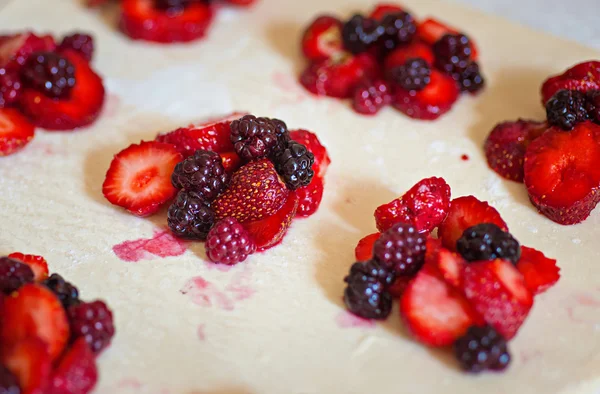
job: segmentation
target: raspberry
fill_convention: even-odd
[[[90,303],[82,303],[78,305],[71,306],[68,310],[69,319],[71,330],[71,336],[75,339],[83,336],[94,353],[98,354],[110,344],[111,340],[115,333],[113,322],[113,316],[111,311],[103,301],[95,301]]]
[[[282,131],[281,121],[273,122],[271,119],[262,117],[258,118],[252,115],[246,115],[240,119],[236,120],[231,123],[231,141],[237,154],[244,160],[249,161],[263,158],[269,155],[276,144],[278,135]]]
[[[18,101],[20,96],[22,85],[18,72],[14,71],[10,71],[5,68],[0,68],[0,108],[14,104]]]
[[[406,44],[412,41],[416,33],[417,27],[414,19],[411,14],[403,11],[386,15],[381,22],[381,26],[383,29],[383,33],[379,41],[381,46],[386,50],[390,51],[402,44]]]
[[[197,150],[194,155],[187,158],[176,165],[171,178],[172,183],[175,188],[196,192],[199,196],[207,202],[213,201],[227,186],[230,179],[229,175],[225,170],[220,155],[211,151],[201,150]]]
[[[493,260],[499,258],[508,260],[515,264],[517,263],[520,257],[520,246],[518,241],[509,233],[504,231],[496,225],[491,223],[482,223],[466,229],[458,240],[456,246],[458,252],[468,261],[476,261]]]
[[[372,260],[363,263],[361,262],[354,263],[351,267],[349,275],[344,279],[347,284],[344,294],[344,301],[348,309],[353,313],[364,318],[373,319],[385,319],[391,311],[392,303],[392,298],[387,289],[394,281],[394,274],[390,272],[376,261]]]
[[[24,85],[40,91],[45,95],[51,98],[64,98],[68,97],[76,82],[75,77],[75,67],[68,59],[54,52],[38,52],[31,55],[21,70],[21,75]]]
[[[81,302],[79,299],[79,292],[77,288],[70,283],[64,280],[64,279],[60,274],[53,274],[42,283],[55,293],[60,300],[65,309],[67,309],[72,306],[80,304]]]
[[[20,394],[21,392],[19,385],[16,378],[8,369],[1,365],[0,366],[0,394]]]
[[[289,140],[281,147],[284,148],[274,153],[273,160],[277,173],[282,177],[288,189],[295,190],[300,187],[309,185],[314,175],[312,167],[314,163],[314,155],[303,145],[293,140]]]
[[[387,83],[381,80],[377,80],[373,82],[366,81],[360,84],[355,88],[353,100],[353,107],[356,112],[367,115],[372,115],[377,113],[381,109],[391,103],[391,97],[390,88]]]
[[[449,74],[460,73],[466,69],[471,59],[472,51],[472,47],[469,38],[462,34],[446,34],[433,44],[433,49],[435,56],[435,66],[439,69]]]
[[[431,70],[428,63],[423,58],[411,58],[413,59],[408,59],[404,65],[392,69],[391,74],[391,78],[405,90],[412,90],[419,91],[424,89],[430,82]]]
[[[216,223],[208,234],[206,245],[206,252],[209,259],[216,263],[221,263],[229,265],[233,265],[243,261],[250,255],[256,251],[256,245],[242,225],[238,223],[236,219],[229,217]]]
[[[367,51],[379,38],[384,31],[383,27],[379,25],[377,21],[371,18],[367,18],[359,14],[355,15],[343,25],[342,32],[342,36],[344,45],[347,50],[355,54],[361,53]]]
[[[477,62],[470,62],[467,66],[463,71],[452,74],[452,76],[458,83],[461,91],[467,91],[471,93],[475,93],[482,89],[485,85],[485,81],[480,71],[479,66]]]
[[[94,42],[93,37],[87,34],[75,33],[64,37],[58,48],[59,51],[64,50],[72,50],[78,52],[82,56],[88,61],[91,61],[93,57],[94,47]]]
[[[169,227],[174,234],[179,237],[188,239],[205,240],[209,231],[213,225],[215,220],[215,216],[214,212],[199,193],[191,191],[181,190],[178,194],[175,200],[169,208],[167,220]]]
[[[548,123],[551,125],[560,127],[564,130],[571,130],[576,124],[584,121],[589,118],[586,107],[587,102],[585,94],[581,92],[573,90],[559,90],[546,104],[546,110]]]
[[[504,370],[509,364],[511,359],[505,338],[493,328],[489,326],[480,327],[473,326],[468,329],[467,333],[456,341],[454,345],[454,349],[455,355],[463,370],[476,373],[487,369],[494,370]]]
[[[8,295],[22,286],[28,283],[32,283],[34,280],[34,274],[31,268],[25,264],[7,257],[0,257],[0,292]]]
[[[600,90],[591,90],[586,93],[586,110],[590,119],[594,122],[600,124]]]
[[[412,276],[423,266],[425,257],[426,245],[426,236],[418,232],[416,228],[412,225],[407,223],[398,223],[381,235],[374,245],[373,252],[374,258],[386,268],[397,276]]]

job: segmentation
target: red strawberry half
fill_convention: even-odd
[[[532,248],[521,246],[521,256],[516,267],[523,276],[527,287],[533,294],[538,294],[543,292],[554,285],[560,278],[560,270],[555,259],[548,258],[541,252]]]
[[[299,217],[307,217],[313,215],[318,209],[322,200],[324,189],[324,182],[322,177],[314,177],[309,185],[298,189],[295,192],[299,202],[298,208],[296,214]]]
[[[467,263],[460,255],[445,248],[441,247],[439,250],[435,259],[435,264],[445,281],[452,286],[456,288],[461,288],[465,268]]]
[[[377,240],[382,234],[378,232],[369,235],[361,239],[358,243],[355,249],[355,257],[357,261],[367,261],[371,259],[373,255],[373,249],[374,245]]]
[[[294,140],[304,145],[314,155],[314,159],[313,169],[316,177],[324,177],[329,165],[331,161],[326,148],[321,143],[316,134],[306,130],[299,129],[290,131],[290,137]]]
[[[24,65],[31,54],[35,52],[55,51],[57,45],[51,35],[47,35],[39,36],[29,32],[19,34],[0,37],[0,67],[11,69],[17,69]]]
[[[34,126],[22,115],[17,110],[8,108],[2,108],[0,111],[0,156],[4,156],[12,154],[20,150],[32,140],[34,136]]]
[[[0,357],[3,365],[16,377],[21,390],[19,394],[46,394],[49,383],[52,366],[52,360],[48,352],[48,346],[41,339],[34,337],[30,337],[19,341],[8,344],[4,347]]]
[[[35,255],[28,255],[21,253],[15,252],[8,255],[9,258],[20,261],[26,264],[31,268],[34,273],[34,278],[36,282],[40,282],[45,280],[48,276],[49,272],[47,263],[44,257]]]
[[[302,50],[306,58],[311,61],[322,61],[328,59],[344,50],[341,33],[342,23],[339,19],[328,15],[324,15],[316,18],[303,33],[302,44]]]
[[[295,193],[291,193],[283,206],[276,213],[261,220],[244,223],[243,226],[248,232],[251,237],[254,241],[259,251],[268,249],[278,244],[283,238],[291,224],[296,212],[298,205],[298,200]]]
[[[567,70],[562,74],[548,78],[543,84],[541,90],[543,106],[558,90],[566,89],[567,90],[577,90],[582,92],[586,92],[590,90],[600,90],[600,61],[587,61],[576,65]]]
[[[160,207],[171,199],[177,191],[171,184],[171,176],[176,164],[182,160],[182,156],[172,145],[154,141],[131,145],[117,154],[112,161],[103,184],[103,193],[107,200],[113,204],[123,207],[136,216],[146,216],[156,212]]]
[[[85,394],[90,393],[97,383],[98,377],[98,373],[95,361],[95,356],[84,338],[79,338],[72,344],[70,348],[62,358],[56,369],[54,370],[51,379],[51,383],[47,394]]]
[[[300,77],[300,82],[307,90],[316,95],[323,95],[340,98],[350,98],[356,85],[366,74],[363,66],[357,57],[351,56],[347,54],[311,64],[307,68]]]

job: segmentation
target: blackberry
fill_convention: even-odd
[[[389,85],[385,82],[381,80],[376,80],[374,81],[365,81],[357,85],[354,91],[353,103],[353,107],[358,113],[372,115],[376,113],[385,106],[391,104],[392,98]]]
[[[372,260],[363,263],[361,262],[354,263],[351,268],[348,276],[344,279],[347,284],[344,294],[344,301],[348,309],[353,313],[364,318],[373,319],[384,319],[389,315],[392,305],[392,297],[386,289],[394,282],[394,274],[390,272],[382,265],[376,261]]]
[[[230,217],[221,220],[211,229],[208,235],[206,245],[206,252],[209,259],[214,262],[232,265],[243,261],[250,255],[256,251],[256,246],[248,233],[242,225],[238,223],[236,219]]]
[[[477,62],[471,61],[464,71],[452,74],[452,76],[458,83],[461,91],[466,91],[471,93],[475,93],[482,89],[485,85],[485,81],[480,71],[479,66]]]
[[[302,144],[290,139],[280,147],[281,150],[276,151],[272,157],[275,168],[277,172],[283,179],[288,189],[295,190],[300,187],[309,185],[314,175],[312,167],[314,163],[314,155]]]
[[[252,115],[246,115],[240,119],[236,120],[231,123],[231,141],[237,154],[244,160],[249,161],[266,157],[269,155],[276,144],[278,136],[282,128],[281,121],[278,120],[274,122],[271,119],[262,117],[256,117]]]
[[[411,14],[402,11],[395,13],[387,14],[380,23],[383,30],[383,33],[379,39],[378,44],[387,51],[390,51],[401,45],[410,43],[415,36],[417,28],[416,23]]]
[[[345,49],[355,54],[361,53],[366,51],[373,45],[374,45],[383,33],[384,29],[374,18],[367,18],[361,15],[357,14],[350,18],[342,27],[342,37]]]
[[[181,12],[190,5],[197,0],[154,0],[154,7],[159,10],[171,13],[177,13]]]
[[[469,38],[463,34],[447,34],[434,43],[433,48],[435,56],[435,66],[439,69],[449,74],[460,73],[464,71],[470,63],[472,54],[472,49]]]
[[[206,240],[207,235],[214,223],[215,219],[215,214],[203,197],[199,193],[185,190],[181,190],[178,194],[175,200],[169,208],[167,219],[168,225],[171,230],[176,236],[187,239],[202,240]]]
[[[59,50],[64,50],[68,49],[73,50],[77,52],[85,58],[86,60],[91,61],[93,57],[94,47],[94,42],[93,37],[87,34],[75,33],[64,37],[62,41],[59,46]]]
[[[0,364],[0,394],[20,394],[21,392],[18,382],[16,378],[7,368]]]
[[[506,340],[501,334],[497,333],[495,329],[489,326],[477,327],[479,326],[473,326],[468,329],[466,334],[455,341],[454,348],[455,355],[463,370],[476,373],[487,369],[496,371],[503,370],[510,364],[511,357],[508,351]]]
[[[560,90],[546,102],[546,111],[548,123],[551,125],[560,127],[564,130],[571,130],[576,124],[589,119],[587,108],[587,102],[585,94],[574,90]]]
[[[230,178],[229,174],[225,171],[222,160],[219,154],[211,151],[201,150],[197,150],[194,154],[176,165],[171,177],[171,181],[174,187],[178,189],[183,189],[196,192],[200,196],[207,202],[213,201],[228,185]]]
[[[69,60],[62,56],[54,52],[36,52],[30,56],[21,71],[21,75],[24,85],[28,86],[41,92],[45,95],[52,98],[64,98],[68,97],[76,82],[75,75],[75,68]]]
[[[586,93],[586,109],[589,119],[596,123],[600,125],[600,90],[591,90]]]
[[[26,284],[34,282],[34,274],[32,270],[28,265],[16,260],[6,257],[0,257],[0,292],[8,295],[22,286]]]
[[[457,242],[457,251],[468,261],[476,261],[493,260],[499,258],[511,261],[514,265],[518,262],[521,253],[519,242],[509,233],[504,231],[494,224],[490,223],[483,223],[471,227],[465,230]]]
[[[280,136],[288,135],[289,137],[289,132],[287,126],[285,122],[279,119],[273,118],[270,119],[271,123],[275,126],[275,129],[277,137],[282,137]]]
[[[424,89],[430,82],[431,70],[428,63],[423,58],[411,58],[413,59],[408,59],[404,65],[394,68],[391,72],[391,79],[405,90],[412,90],[419,91]]]
[[[373,252],[374,259],[387,269],[392,272],[397,276],[412,276],[423,266],[424,262],[426,247],[426,235],[420,234],[412,224],[402,223],[398,223],[383,233],[374,245]]]
[[[109,345],[115,332],[112,312],[103,301],[95,301],[90,303],[82,303],[78,305],[71,306],[68,310],[69,322],[73,339],[84,337],[86,341],[94,353],[98,354]]]
[[[67,309],[71,306],[80,304],[79,293],[78,289],[70,283],[64,280],[64,279],[61,275],[54,273],[42,283],[47,287],[54,293],[55,293],[60,300],[63,306]]]

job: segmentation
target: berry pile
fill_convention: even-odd
[[[389,316],[394,298],[399,299],[401,318],[417,341],[432,347],[444,347],[452,345],[457,359],[463,369],[470,372],[505,369],[511,361],[506,342],[514,337],[530,312],[535,296],[545,291],[560,279],[560,270],[554,261],[535,249],[523,246],[508,232],[508,228],[498,212],[487,203],[470,196],[450,199],[450,188],[443,179],[434,177],[421,180],[401,197],[376,209],[375,216],[378,232],[361,239],[355,250],[356,260],[345,280],[344,301],[349,311],[361,317],[369,319],[385,319]],[[437,228],[437,238],[431,234]]]
[[[110,344],[115,332],[112,312],[103,301],[84,302],[80,299],[78,289],[56,273],[49,276],[47,261],[41,256],[13,253],[6,257],[0,257],[0,308],[2,312],[0,326],[0,393],[86,394],[92,391],[98,379],[96,359]]]
[[[167,223],[172,232],[180,238],[204,241],[208,258],[215,263],[235,264],[243,261],[257,250],[264,250],[279,244],[295,217],[308,217],[316,212],[322,200],[325,176],[330,160],[327,151],[315,134],[305,130],[289,130],[283,121],[239,113],[234,114],[199,125],[192,125],[159,135],[154,140],[131,145],[114,156],[103,185],[103,194],[109,202],[122,207],[136,216],[149,216],[170,203],[168,210]]]
[[[0,36],[0,125],[0,156],[10,155],[21,149],[33,139],[36,126],[50,130],[71,130],[86,126],[94,122],[100,113],[104,102],[105,92],[102,80],[92,69],[90,64],[94,48],[93,39],[88,35],[77,33],[65,36],[59,43],[50,35],[38,36],[31,32]]]
[[[560,224],[566,225],[578,223],[586,219],[600,200],[597,190],[600,186],[600,144],[600,61],[590,61],[576,65],[559,75],[551,77],[545,81],[542,87],[542,101],[545,106],[547,119],[542,122],[520,119],[515,122],[504,122],[496,125],[487,138],[484,148],[489,166],[500,175],[508,179],[525,183],[530,200],[539,211],[550,219]]]
[[[478,53],[474,42],[464,34],[433,19],[418,21],[404,8],[387,4],[378,5],[368,16],[358,14],[345,21],[326,15],[317,17],[304,32],[302,39],[302,52],[310,63],[300,77],[301,84],[313,94],[342,98],[351,98],[355,112],[366,115],[373,115],[386,106],[391,104],[399,111],[414,119],[434,120],[450,110],[462,92],[477,93],[485,86],[478,62]]]

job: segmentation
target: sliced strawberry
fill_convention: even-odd
[[[236,171],[241,167],[242,163],[241,159],[236,152],[232,151],[233,152],[228,152],[218,153],[221,157],[225,171],[230,174],[234,173]]]
[[[543,84],[541,90],[543,106],[558,90],[566,89],[567,90],[577,90],[582,92],[586,92],[592,90],[600,90],[600,61],[587,61],[576,65],[570,68],[563,73],[549,78]]]
[[[313,179],[309,185],[298,189],[295,192],[299,202],[296,214],[297,217],[308,217],[315,213],[318,209],[322,200],[324,189],[324,183],[323,178],[316,176]]]
[[[291,193],[285,204],[275,214],[258,221],[244,223],[243,225],[254,241],[259,251],[268,249],[278,244],[283,238],[292,222],[298,206],[298,200],[295,193]]]
[[[464,196],[452,200],[446,219],[442,222],[438,230],[438,235],[442,240],[442,245],[452,251],[456,251],[456,243],[466,229],[475,225],[483,223],[491,223],[495,224],[503,230],[508,232],[508,227],[496,209],[490,206],[487,202],[481,201],[473,196]]]
[[[381,70],[382,72],[377,56],[369,52],[364,52],[359,54],[355,55],[356,63],[357,61],[359,67],[362,71],[362,80],[373,80],[382,78]]]
[[[310,64],[300,77],[301,84],[310,92],[316,95],[323,95],[340,98],[349,98],[358,82],[366,75],[363,64],[356,57],[346,54],[345,55],[323,61]]]
[[[31,255],[15,252],[8,255],[9,258],[20,261],[26,264],[31,268],[34,273],[34,277],[36,282],[40,282],[45,280],[48,276],[49,272],[47,263],[44,257],[35,255]]]
[[[210,6],[201,1],[190,2],[183,11],[174,13],[156,8],[153,0],[121,0],[121,14],[120,27],[122,31],[132,39],[139,39],[161,43],[180,42],[188,42],[203,37],[213,18],[213,12]]]
[[[20,150],[32,140],[34,136],[34,127],[20,112],[15,109],[5,108],[0,108],[0,156],[4,156],[12,154]]]
[[[456,288],[461,288],[463,278],[463,274],[466,264],[466,262],[460,255],[445,248],[440,248],[436,261],[437,267],[447,283]]]
[[[527,287],[523,277],[511,263],[504,260],[498,259],[491,261],[471,262],[465,267],[463,286],[465,296],[484,320],[507,339],[513,338],[525,320],[533,304],[533,296]]]
[[[41,340],[35,337],[29,337],[9,344],[5,346],[0,354],[2,363],[16,377],[20,387],[20,394],[47,394],[46,390],[49,386],[52,364],[52,360],[49,354],[47,345]]]
[[[487,138],[485,142],[484,148],[487,160],[489,166],[500,175],[507,179],[522,182],[524,174],[523,166],[526,149],[529,144],[547,130],[548,126],[546,122],[539,122],[519,119],[517,122],[504,122],[496,125]]]
[[[554,285],[560,278],[560,269],[557,265],[557,260],[546,257],[542,252],[532,248],[521,246],[521,256],[516,266],[519,272],[523,275],[527,288],[534,294],[539,294],[545,291]]]
[[[305,56],[308,60],[313,62],[326,60],[338,54],[344,50],[341,33],[342,23],[339,19],[327,15],[323,15],[316,18],[303,33],[302,42],[302,50]]]
[[[355,249],[355,257],[357,261],[366,261],[370,260],[373,256],[373,249],[374,245],[377,240],[381,235],[380,231],[366,236],[359,241]]]
[[[378,3],[372,11],[369,17],[379,21],[389,14],[393,14],[405,11],[404,9],[395,4],[387,3]]]
[[[406,46],[399,47],[391,52],[386,57],[384,61],[384,71],[385,75],[389,75],[390,71],[396,67],[402,66],[410,59],[420,58],[426,61],[429,65],[433,65],[435,57],[433,52],[430,46],[420,41],[414,41],[414,42]]]
[[[68,50],[60,54],[66,58],[75,66],[75,76],[76,82],[68,98],[62,99],[51,98],[32,88],[25,88],[22,93],[20,105],[25,115],[37,126],[50,130],[70,130],[89,125],[95,121],[100,114],[104,103],[105,91],[102,80],[90,67],[89,63],[76,52]]]
[[[43,285],[33,284],[28,284],[23,286],[11,296],[4,299],[3,314],[4,312],[1,340],[3,347],[27,338],[33,337],[41,339],[48,347],[50,357],[54,360],[61,354],[69,338],[69,325],[66,313],[60,301],[55,294]]]
[[[412,277],[401,276],[401,277],[396,278],[394,282],[390,286],[387,290],[391,294],[393,298],[399,299],[402,296],[409,285],[414,278]]]
[[[56,49],[56,44],[52,36],[48,35],[38,36],[30,32],[26,32],[10,36],[4,36],[0,41],[0,66],[9,69],[17,69],[24,65],[27,60],[32,53],[37,52],[52,51]]]
[[[331,162],[327,149],[322,145],[316,134],[306,130],[300,129],[290,131],[290,137],[294,140],[304,145],[314,156],[314,161],[313,168],[316,177],[324,177]]]
[[[156,212],[159,208],[176,195],[176,190],[171,183],[171,176],[176,164],[182,160],[181,154],[177,152],[172,145],[154,141],[131,145],[117,154],[112,161],[103,184],[103,193],[107,200],[113,204],[123,207],[136,216],[146,216]]]
[[[427,44],[432,45],[446,34],[457,34],[461,33],[457,29],[448,26],[437,20],[432,18],[428,18],[418,25],[417,32],[417,36]],[[478,50],[474,41],[470,39],[472,52],[471,59],[476,61],[478,57]]]
[[[72,345],[68,351],[62,358],[60,362],[52,374],[50,387],[47,394],[85,394],[90,393],[97,383],[98,377],[98,373],[95,360],[95,356],[84,338],[78,338]]]
[[[600,183],[600,126],[590,122],[578,123],[571,132],[565,132],[559,128],[553,127],[529,145],[525,156],[524,173],[524,181],[531,201],[538,210],[550,219],[562,225],[579,223],[588,217],[600,199],[598,191]]]

